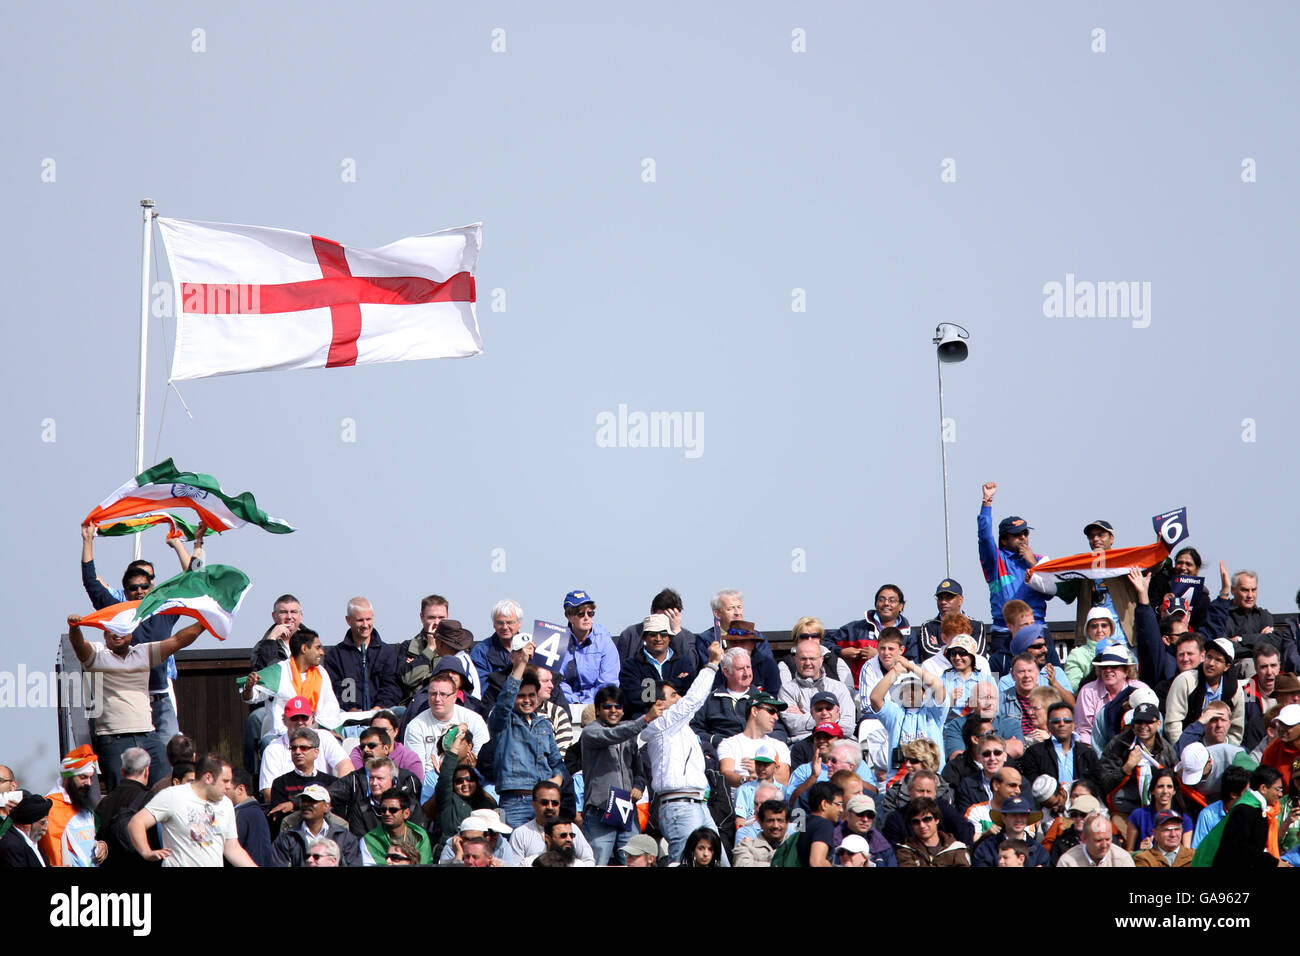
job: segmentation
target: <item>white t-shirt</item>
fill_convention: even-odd
[[[263,752],[259,780],[259,789],[268,790],[276,778],[294,769],[288,746],[288,737],[285,733],[267,746]],[[321,740],[314,766],[315,772],[334,775],[334,767],[347,758],[347,754],[336,738],[327,731],[314,728]]]
[[[238,839],[234,809],[230,799],[224,796],[217,803],[200,799],[192,784],[182,784],[165,789],[150,800],[146,807],[163,828],[163,846],[171,852],[163,862],[163,867],[219,867],[223,864],[225,840]]]
[[[419,757],[426,776],[432,770],[437,771],[441,762],[437,752],[437,740],[445,734],[448,728],[456,724],[465,723],[473,739],[472,749],[476,757],[490,736],[486,723],[478,714],[456,703],[451,718],[445,721],[437,720],[431,708],[425,711],[411,721],[407,728],[403,743]]]
[[[776,751],[778,762],[789,767],[791,762],[791,754],[786,744],[770,736],[751,738],[742,733],[725,739],[719,743],[717,750],[719,763],[729,758],[733,761],[733,767],[744,779],[749,779],[741,766],[741,760],[752,759],[760,747],[766,745]],[[737,788],[732,788],[732,799],[735,800]]]

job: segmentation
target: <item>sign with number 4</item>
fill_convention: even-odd
[[[534,667],[542,667],[554,672],[565,652],[568,627],[548,623],[541,620],[535,620],[533,634],[534,654],[529,663]]]
[[[620,827],[625,830],[631,830],[636,829],[636,815],[635,804],[629,791],[611,787],[610,792],[602,822],[606,825]]]

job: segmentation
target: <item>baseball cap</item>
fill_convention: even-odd
[[[935,596],[942,594],[950,594],[956,596],[963,596],[963,591],[961,585],[954,579],[946,578],[937,585],[935,592]]]
[[[643,622],[643,633],[666,633],[670,631],[670,623],[667,615],[660,613],[652,613],[645,618]]]
[[[1154,723],[1161,721],[1161,716],[1157,707],[1152,704],[1142,704],[1133,710],[1132,722],[1141,722]]]
[[[1094,519],[1084,526],[1083,533],[1087,536],[1093,528],[1099,528],[1104,531],[1113,534],[1114,530],[1110,522],[1103,519]]]
[[[819,733],[823,733],[835,738],[843,738],[843,731],[839,724],[834,722],[826,722],[816,725],[812,733],[815,735]]]
[[[1006,534],[1020,534],[1034,529],[1027,524],[1026,520],[1018,516],[1010,516],[1003,519],[999,524],[999,535]]]
[[[846,810],[859,815],[867,813],[875,814],[875,803],[871,796],[864,794],[858,794],[850,798],[846,806]]]
[[[1100,805],[1097,799],[1090,794],[1085,793],[1079,796],[1070,802],[1069,809],[1070,812],[1090,813],[1095,812],[1101,809]]]
[[[1193,786],[1203,779],[1206,766],[1210,760],[1210,755],[1208,749],[1203,743],[1195,742],[1188,745],[1184,750],[1175,770],[1180,773],[1182,782],[1189,786]]]
[[[1300,722],[1300,704],[1289,704],[1281,709],[1275,719],[1275,723],[1281,723],[1286,726],[1294,726]]]
[[[754,754],[753,759],[755,763],[761,762],[766,763],[776,763],[778,755],[774,747],[766,743],[759,745]]]
[[[788,703],[764,691],[759,690],[752,698],[750,703],[750,707],[761,705],[769,707],[779,711],[783,711],[788,708]]]
[[[626,856],[639,856],[648,855],[657,859],[659,852],[659,844],[653,838],[643,834],[639,834],[630,838],[620,850]]]
[[[284,720],[291,717],[304,715],[309,717],[314,715],[314,710],[309,700],[306,697],[298,696],[289,700],[285,705]]]
[[[531,634],[524,632],[519,632],[513,638],[511,644],[510,652],[518,651],[524,649],[533,639]]]
[[[814,707],[820,703],[828,703],[834,705],[838,705],[838,698],[832,693],[828,691],[820,691],[812,697],[809,703],[809,708]]]
[[[842,842],[836,847],[836,853],[861,853],[866,855],[870,855],[870,848],[865,838],[857,834],[849,834],[843,838]]]
[[[1130,708],[1136,710],[1140,705],[1147,704],[1158,708],[1160,702],[1158,696],[1154,691],[1147,687],[1134,689],[1127,700]]]
[[[1165,615],[1171,617],[1180,613],[1186,617],[1189,613],[1189,603],[1185,597],[1170,595],[1168,599],[1167,604],[1163,611]]]
[[[1179,814],[1168,811],[1158,811],[1155,815],[1153,825],[1153,829],[1157,829],[1162,826],[1172,823],[1182,827],[1183,821]]]
[[[318,802],[323,802],[327,803],[331,802],[329,792],[325,787],[318,784],[313,784],[308,786],[301,792],[300,797],[309,799]]]
[[[1205,647],[1207,652],[1212,649],[1216,650],[1225,658],[1228,663],[1232,663],[1236,658],[1236,649],[1232,641],[1225,637],[1217,637],[1206,643]]]
[[[570,592],[565,596],[563,605],[566,610],[589,603],[595,604],[594,598],[590,597],[588,593],[582,590],[575,590]]]

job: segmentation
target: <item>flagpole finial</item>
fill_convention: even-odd
[[[155,202],[150,198],[145,198],[140,201],[140,204],[142,207],[151,208],[155,206]]]

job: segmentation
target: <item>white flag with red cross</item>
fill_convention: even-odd
[[[476,318],[474,272],[481,243],[481,223],[408,238],[371,250],[351,248],[318,236],[272,228],[158,218],[158,222],[177,293],[177,333],[171,379],[180,380],[255,371],[342,366],[477,355],[483,350]]]

